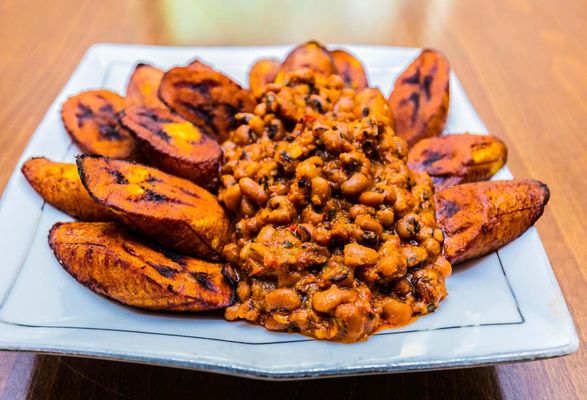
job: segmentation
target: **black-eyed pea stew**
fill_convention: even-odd
[[[240,272],[236,303],[227,309],[225,315],[228,320],[244,319],[278,331],[298,332],[321,339],[351,342],[363,340],[382,327],[404,325],[420,315],[432,312],[446,296],[445,279],[451,272],[451,266],[441,255],[443,237],[435,219],[432,184],[427,175],[410,171],[406,165],[407,145],[393,132],[386,100],[377,89],[370,88],[358,93],[345,86],[340,76],[319,76],[308,70],[300,70],[287,74],[282,85],[268,84],[252,114],[237,114],[238,126],[223,145],[225,162],[221,169],[221,187],[219,197],[236,221],[238,243],[225,246],[225,256]]]

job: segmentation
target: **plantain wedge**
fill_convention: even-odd
[[[158,93],[159,86],[164,73],[160,70],[148,64],[138,63],[131,76],[127,85],[125,97],[126,102],[126,106],[137,105],[154,108],[166,108],[159,98]]]
[[[341,49],[337,49],[330,52],[335,67],[336,73],[342,77],[347,87],[350,87],[356,90],[361,90],[368,87],[368,83],[365,70],[360,60],[350,53]]]
[[[336,69],[331,54],[324,46],[317,42],[313,41],[309,41],[297,47],[289,53],[283,62],[276,76],[275,83],[280,84],[285,83],[286,75],[290,72],[304,68],[310,69],[319,74],[327,76],[336,73]]]
[[[62,107],[61,114],[64,125],[68,133],[81,150],[88,153],[97,154],[120,159],[130,159],[136,156],[134,142],[129,133],[124,131],[118,124],[118,114],[125,106],[125,99],[113,92],[106,90],[90,90],[68,98]]]
[[[211,260],[218,260],[224,245],[233,241],[233,228],[224,210],[212,194],[188,180],[167,174],[157,169],[125,161],[112,159],[94,155],[82,155],[77,158],[78,171],[83,184],[92,198],[115,213],[119,221],[166,247],[173,249],[181,253]]]
[[[507,148],[501,140],[493,136],[468,134],[452,134],[438,137],[424,139],[415,144],[410,150],[408,156],[408,165],[410,169],[421,172],[425,171],[430,175],[437,191],[462,183],[487,180],[501,169],[507,160]]]
[[[206,135],[204,131],[178,115],[171,112],[167,109],[132,106],[124,110],[120,120],[121,125],[133,135],[142,153],[150,164],[174,175],[188,179],[201,186],[211,189],[216,188],[218,183],[218,169],[222,154],[218,143]]]
[[[171,253],[137,241],[130,233],[115,223],[70,222],[55,224],[49,234],[49,244],[57,259],[64,269],[79,282],[97,293],[127,305],[150,310],[177,311],[201,311],[222,308],[232,304],[234,296],[234,274],[228,265],[211,263],[194,258]]]
[[[240,112],[251,112],[255,106],[255,101],[253,96],[249,91],[242,88],[234,81],[221,73],[196,60],[186,67],[176,67],[171,69],[164,74],[159,89],[159,97],[165,104],[187,120],[197,125],[207,127],[220,142],[226,139],[231,129],[236,127],[235,115]]]
[[[43,157],[37,157],[27,160],[23,165],[21,171],[31,185],[46,202],[75,218],[87,221],[110,221],[114,220],[114,214],[105,207],[101,206],[92,199],[82,184],[75,164],[71,164],[54,162]]]
[[[440,135],[446,123],[449,105],[449,87],[450,69],[448,61],[440,52],[430,49],[425,49],[420,54],[395,81],[395,85],[389,97],[389,101],[394,120],[394,129],[398,135],[407,141],[409,146],[413,146],[419,140]]]
[[[441,191],[435,195],[436,215],[438,222],[445,234],[444,245],[444,255],[452,264],[483,256],[505,245],[519,236],[535,223],[542,214],[550,195],[549,189],[544,183],[534,180],[509,180],[507,181],[493,181],[469,183],[455,186]]]
[[[263,93],[266,85],[274,82],[276,76],[280,68],[281,64],[279,61],[272,59],[261,59],[256,61],[249,71],[248,80],[249,84],[249,88],[255,97],[260,97]]]

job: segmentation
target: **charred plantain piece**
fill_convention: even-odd
[[[255,101],[253,96],[249,91],[242,88],[235,82],[221,73],[202,63],[196,61],[187,66],[172,68],[164,74],[159,89],[159,97],[165,104],[187,120],[197,125],[207,127],[220,142],[226,139],[230,130],[235,128],[235,114],[242,112],[252,112],[255,106]]]
[[[119,221],[149,237],[161,245],[175,250],[181,253],[211,260],[218,260],[224,245],[233,241],[233,228],[223,209],[212,194],[188,180],[170,175],[154,168],[120,160],[116,160],[94,155],[82,155],[77,158],[78,169],[82,182],[92,197],[100,204],[110,209],[116,214]]]
[[[406,140],[410,147],[423,138],[439,136],[445,125],[448,113],[449,103],[449,76],[450,70],[448,60],[437,50],[425,49],[397,79],[393,90],[389,98],[391,109],[394,119],[394,129],[398,135]]]
[[[167,109],[133,106],[124,110],[119,122],[135,137],[138,146],[150,164],[168,173],[188,179],[201,186],[212,189],[216,188],[218,184],[218,173],[219,163],[222,155],[220,147],[216,141],[207,136],[203,130],[178,115],[171,112]]]
[[[503,246],[518,237],[537,221],[542,214],[550,195],[549,189],[544,183],[534,180],[511,180],[468,183],[455,186],[441,191],[435,195],[436,211],[436,217],[445,234],[444,247],[444,255],[452,263],[458,263],[485,255]]]
[[[336,73],[342,77],[347,87],[350,87],[356,90],[361,90],[368,87],[368,82],[365,70],[360,60],[350,53],[342,49],[337,49],[330,52],[335,67]]]
[[[503,142],[496,137],[488,135],[460,134],[452,134],[438,137],[424,139],[415,144],[410,150],[408,156],[408,165],[410,169],[421,172],[425,171],[430,175],[437,191],[463,183],[487,180],[500,170],[507,161],[507,148]]]
[[[27,160],[23,165],[21,171],[31,185],[47,203],[76,218],[87,221],[111,221],[115,219],[114,214],[106,208],[101,206],[91,198],[82,184],[75,164],[71,164],[54,162],[43,157],[37,157]]]
[[[125,97],[127,106],[137,105],[154,108],[166,108],[159,98],[158,93],[159,86],[164,73],[160,70],[149,64],[139,63],[135,68],[130,78],[126,89],[126,93]]]
[[[127,305],[150,310],[177,311],[201,311],[222,308],[232,304],[234,295],[233,273],[228,265],[212,263],[158,249],[138,241],[127,231],[115,223],[70,222],[55,224],[49,233],[49,244],[59,262],[67,272],[79,282],[93,291]]]
[[[310,41],[297,47],[291,51],[283,62],[275,79],[275,83],[280,84],[285,83],[286,75],[290,72],[304,68],[310,69],[319,74],[327,76],[336,73],[336,69],[330,52],[323,46],[319,43],[314,41]]]
[[[249,83],[249,88],[255,97],[258,97],[262,95],[267,84],[274,82],[281,65],[279,61],[272,59],[261,59],[256,61],[249,71],[248,79]]]
[[[106,90],[90,90],[71,97],[63,104],[61,115],[66,129],[74,141],[84,152],[122,159],[133,158],[135,149],[133,140],[129,133],[120,128],[118,121],[118,114],[125,106],[125,99],[113,92]]]

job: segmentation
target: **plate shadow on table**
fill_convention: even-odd
[[[208,399],[307,399],[353,399],[357,398],[386,399],[392,398],[397,399],[427,398],[442,399],[468,398],[481,399],[503,399],[495,367],[486,367],[441,371],[314,380],[308,381],[275,382],[261,381],[179,369],[68,357],[39,355],[36,359],[28,390],[28,399],[141,399],[148,398],[185,399],[189,398]]]

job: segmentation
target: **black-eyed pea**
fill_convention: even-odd
[[[396,278],[404,276],[406,272],[407,268],[407,259],[403,254],[398,252],[394,252],[387,255],[379,259],[377,266],[378,271],[383,277],[388,278]]]
[[[431,237],[429,238],[424,240],[421,244],[426,250],[429,255],[433,257],[439,255],[441,251],[441,246],[439,242],[435,239]]]
[[[413,213],[409,213],[403,217],[398,221],[396,229],[399,236],[404,239],[409,239],[415,237],[419,230],[420,226],[417,215]]]
[[[246,216],[252,216],[254,215],[256,210],[255,207],[254,203],[247,197],[241,197],[240,208],[241,213]]]
[[[313,156],[299,163],[296,168],[296,175],[298,178],[305,177],[308,179],[311,179],[315,177],[320,175],[323,163],[322,159],[316,156]]]
[[[357,196],[367,189],[371,184],[371,180],[361,172],[354,174],[347,180],[341,185],[341,190],[344,195],[349,196]]]
[[[383,203],[385,199],[383,193],[375,192],[371,191],[367,191],[360,194],[359,198],[359,202],[362,204],[373,207],[376,207]]]
[[[441,229],[435,229],[433,235],[434,239],[435,239],[440,242],[443,242],[444,238],[444,235]]]
[[[355,217],[355,222],[362,230],[366,231],[370,231],[375,233],[379,235],[383,232],[383,228],[381,224],[373,217],[367,214],[363,214]]]
[[[256,115],[250,119],[248,124],[255,133],[259,136],[261,136],[263,132],[264,128],[264,123],[263,119]]]
[[[444,257],[439,255],[432,265],[434,269],[435,269],[445,278],[449,277],[450,276],[452,272],[452,268],[451,263]]]
[[[428,257],[427,251],[423,248],[417,246],[407,245],[403,247],[402,246],[401,251],[407,260],[408,268],[416,266],[426,261]]]
[[[352,219],[358,218],[356,217],[363,214],[369,214],[373,211],[375,211],[370,207],[368,207],[364,205],[358,204],[354,204],[349,210],[349,217]]]
[[[413,315],[412,308],[409,304],[404,303],[398,300],[391,297],[387,297],[382,303],[383,318],[390,324],[393,325],[402,325],[410,321]]]
[[[314,234],[314,240],[319,244],[323,246],[325,246],[329,245],[332,238],[332,234],[330,230],[320,226],[315,229]]]
[[[259,205],[263,205],[267,200],[267,195],[264,189],[256,182],[252,179],[247,177],[239,180],[239,185],[242,193],[253,201]]]
[[[390,207],[386,207],[382,209],[377,211],[376,216],[377,218],[383,226],[389,226],[393,224],[395,216],[393,211]]]
[[[328,130],[322,133],[322,138],[325,148],[331,153],[336,155],[343,151],[343,140],[341,135],[338,130]]]
[[[239,301],[243,301],[249,298],[251,294],[251,289],[249,285],[244,281],[240,281],[238,284],[237,289],[237,294]]]
[[[281,310],[285,310],[289,311],[297,309],[301,306],[301,301],[299,296],[294,290],[287,288],[279,288],[268,293],[265,297],[265,309],[268,311]]]
[[[329,181],[321,177],[317,176],[317,177],[312,178],[311,183],[312,192],[312,196],[311,200],[313,204],[322,205],[326,203],[330,197],[331,191]]]
[[[379,257],[378,253],[374,249],[354,243],[350,243],[344,246],[344,263],[348,266],[354,268],[358,267],[362,267],[374,265],[377,263]]]
[[[263,117],[267,112],[267,106],[265,102],[262,102],[258,104],[257,105],[254,109],[254,114],[260,117]]]
[[[242,196],[241,190],[239,185],[234,185],[227,188],[222,192],[220,197],[223,202],[228,209],[234,212],[238,211],[241,202]]]
[[[315,293],[312,299],[312,305],[315,310],[319,312],[329,313],[341,304],[351,302],[356,300],[356,292],[350,289],[341,289],[334,285],[327,290]]]

